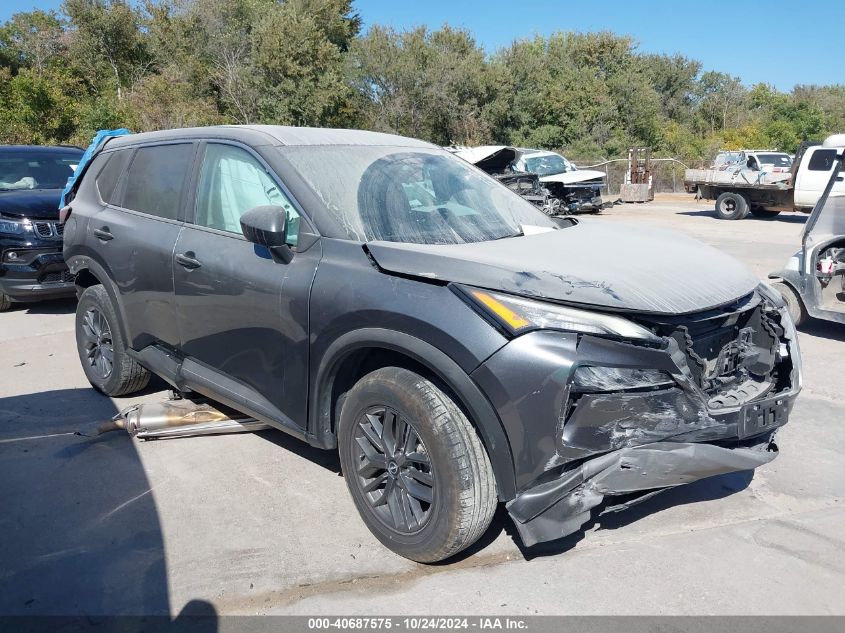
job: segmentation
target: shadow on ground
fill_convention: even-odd
[[[9,312],[13,311],[24,312],[28,314],[37,314],[41,315],[48,314],[69,314],[75,312],[77,303],[75,298],[53,300],[29,303],[12,303]]]
[[[505,524],[504,529],[512,538],[526,560],[531,560],[535,558],[559,555],[572,549],[587,536],[586,532],[595,528],[599,530],[613,530],[626,526],[643,518],[671,507],[719,499],[729,496],[747,488],[753,479],[753,470],[716,476],[669,489],[626,510],[601,515],[604,508],[623,502],[624,497],[606,497],[604,503],[593,509],[591,519],[578,531],[561,539],[528,547],[523,544],[515,527],[510,520]]]
[[[812,336],[845,342],[845,324],[831,322],[813,318],[811,318],[799,327],[799,331]]]
[[[742,221],[775,222],[781,222],[793,224],[805,224],[808,216],[802,213],[779,213],[781,214],[762,217],[754,216],[750,214],[745,217]],[[717,217],[712,209],[706,210],[684,211],[678,211],[677,215],[691,216],[696,217],[709,217],[715,221],[726,222],[730,220],[723,220]]]
[[[0,515],[0,534],[4,535],[0,558],[4,589],[0,594],[0,615],[45,616],[166,615],[170,614],[163,539],[153,493],[132,439],[125,433],[112,433],[97,437],[91,435],[98,424],[118,413],[111,400],[90,389],[67,389],[0,398]],[[208,615],[217,615],[212,604],[192,600],[190,610]]]

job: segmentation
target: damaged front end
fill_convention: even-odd
[[[600,212],[604,204],[601,194],[602,180],[596,179],[575,183],[564,183],[547,178],[541,180],[542,185],[546,188],[552,199],[558,201],[558,206],[555,212],[563,214],[584,213],[595,213]]]
[[[778,452],[772,437],[786,421],[800,388],[800,358],[795,329],[778,295],[762,284],[757,290],[730,305],[698,313],[672,317],[631,315],[627,319],[654,334],[654,339],[632,342],[594,334],[537,329],[517,336],[473,372],[473,378],[489,394],[508,433],[515,462],[519,494],[506,505],[526,546],[559,538],[578,530],[590,518],[590,511],[609,496],[640,494],[617,510],[669,488],[719,474],[753,469],[772,460]]]
[[[501,173],[490,173],[491,176],[528,201],[538,208],[550,214],[553,214],[553,209],[558,209],[560,205],[559,201],[549,196],[549,191],[540,184],[539,178],[536,174],[523,172],[503,172]]]

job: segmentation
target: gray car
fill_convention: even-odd
[[[80,292],[76,324],[79,357],[93,387],[113,397],[143,389],[153,372],[181,391],[194,391],[339,455],[343,474],[360,516],[378,539],[400,555],[422,562],[440,561],[468,547],[486,531],[498,503],[505,503],[525,546],[577,532],[607,495],[617,498],[611,509],[627,507],[664,489],[718,474],[755,468],[775,458],[774,432],[785,423],[800,387],[800,363],[795,330],[780,296],[732,258],[685,236],[651,229],[550,218],[491,177],[442,149],[418,140],[364,131],[233,125],[121,136],[106,143],[75,184],[66,223],[64,253]]]

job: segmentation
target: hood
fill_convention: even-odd
[[[558,182],[567,185],[573,184],[588,183],[588,181],[599,180],[603,181],[606,175],[604,172],[593,170],[577,170],[568,172],[539,177],[541,182]]]
[[[365,245],[381,270],[398,274],[459,283],[521,295],[578,304],[648,313],[679,314],[700,311],[729,303],[751,292],[758,283],[756,276],[740,262],[716,249],[679,233],[629,225],[609,225],[596,221],[583,221],[572,227],[537,234],[486,242],[455,245],[423,245],[374,241]]]
[[[50,189],[48,190],[24,190],[0,191],[0,214],[24,218],[47,219],[58,219],[59,215],[58,205],[61,193],[61,189]]]
[[[479,146],[481,147],[467,148],[456,151],[455,154],[462,159],[475,165],[479,168],[486,172],[507,170],[517,157],[518,153],[515,148],[507,146]]]

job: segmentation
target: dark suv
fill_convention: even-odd
[[[59,202],[61,191],[77,166],[83,153],[80,148],[55,146],[0,146],[0,310],[8,309],[13,301],[33,301],[74,295],[75,291],[73,280],[62,258],[62,226],[59,222]]]
[[[79,356],[91,385],[112,397],[142,389],[153,371],[181,391],[195,391],[325,449],[338,449],[347,487],[365,523],[388,548],[417,561],[439,561],[467,547],[486,530],[498,502],[505,502],[526,546],[576,532],[606,496],[622,495],[618,509],[670,487],[726,472],[752,469],[775,458],[774,433],[786,420],[801,384],[796,332],[780,297],[731,257],[679,234],[594,221],[553,220],[503,185],[445,150],[421,141],[365,131],[252,126],[168,130],[121,137],[106,143],[77,183],[65,232],[65,255],[80,291],[76,325]]]

